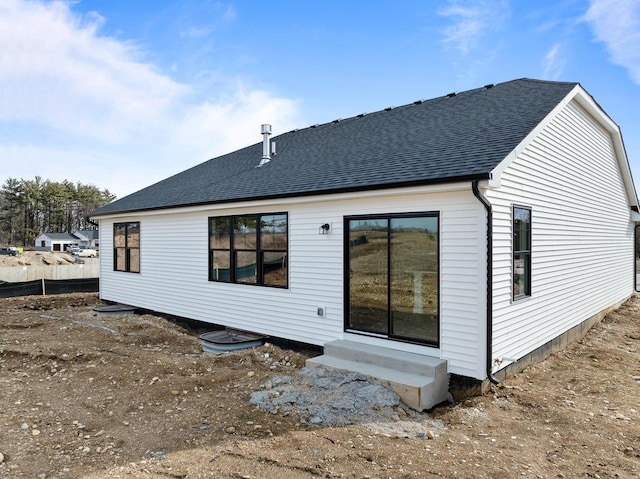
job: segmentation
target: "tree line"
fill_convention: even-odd
[[[97,226],[89,221],[88,214],[91,210],[112,202],[116,197],[106,189],[102,190],[93,185],[86,185],[65,180],[61,182],[44,180],[37,175],[34,180],[8,178],[0,189],[0,245],[22,246],[26,247],[33,246],[35,238],[43,232],[64,233],[72,233],[78,230],[88,230],[97,229]]]

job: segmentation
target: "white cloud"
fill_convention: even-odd
[[[189,89],[154,71],[153,67],[139,62],[136,47],[97,35],[102,19],[95,14],[85,19],[74,17],[65,3],[55,2],[47,4],[7,0],[0,8],[0,121],[44,125],[59,131],[115,140],[124,139],[143,121],[153,121],[159,111],[166,111],[174,101]]]
[[[631,77],[635,83],[640,84],[640,2],[636,0],[591,0],[589,8],[584,18],[590,25],[593,30],[596,40],[604,43],[611,57],[612,62],[621,66],[628,70]]]
[[[219,77],[215,89],[217,96],[201,99],[195,86],[178,82],[145,60],[143,48],[136,44],[101,35],[99,30],[106,20],[96,13],[80,16],[74,13],[67,2],[3,0],[0,4],[0,156],[3,166],[3,176],[31,178],[37,175],[55,180],[66,178],[106,188],[121,196],[212,157],[260,140],[260,123],[272,123],[275,130],[286,131],[300,124],[297,102],[264,91],[252,91],[239,80]],[[227,7],[221,14],[232,15]]]
[[[213,5],[218,11],[222,12],[222,19],[228,22],[234,21],[237,17],[236,9],[231,5],[227,4],[223,2],[217,2]]]
[[[296,114],[297,108],[295,102],[287,99],[273,97],[268,91],[246,91],[240,84],[234,95],[224,101],[212,102],[206,102],[187,110],[176,126],[175,133],[181,144],[197,144],[199,139],[208,138],[208,150],[214,149],[218,151],[230,151],[236,148],[261,141],[260,130],[260,124],[269,123],[274,126],[274,134],[278,134],[288,130],[293,125],[291,120]]]
[[[181,31],[179,36],[189,38],[201,38],[209,36],[212,32],[212,29],[208,27],[190,27]]]
[[[207,3],[199,6],[200,19],[196,25],[186,25],[180,31],[180,36],[184,38],[192,38],[199,39],[209,37],[222,25],[233,23],[238,16],[233,6],[220,2],[216,2],[212,4]]]
[[[509,14],[508,0],[448,0],[447,6],[439,10],[437,14],[451,19],[451,24],[444,29],[444,42],[452,45],[464,54],[478,47],[478,43],[487,31],[497,29]]]
[[[561,54],[561,46],[557,43],[555,43],[546,54],[543,60],[544,78],[553,80],[557,80],[561,75],[563,71],[564,65],[564,61]]]

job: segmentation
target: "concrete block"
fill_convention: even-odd
[[[308,359],[306,363],[307,367],[323,367],[358,372],[366,376],[372,380],[388,387],[396,393],[406,405],[419,411],[429,409],[448,399],[448,375],[446,361],[422,355],[376,346],[367,345],[350,341],[333,341],[325,345],[324,354],[317,357]]]

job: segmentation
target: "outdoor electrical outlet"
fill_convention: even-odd
[[[321,307],[318,307],[317,310],[317,315],[323,317],[325,314],[325,309]]]

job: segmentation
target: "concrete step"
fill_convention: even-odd
[[[338,340],[327,343],[324,347],[324,354],[307,360],[306,365],[310,367],[323,367],[358,372],[388,387],[398,394],[404,403],[410,407],[419,411],[431,408],[449,398],[448,389],[448,377],[446,361],[439,359],[399,350],[368,345],[351,341]]]

